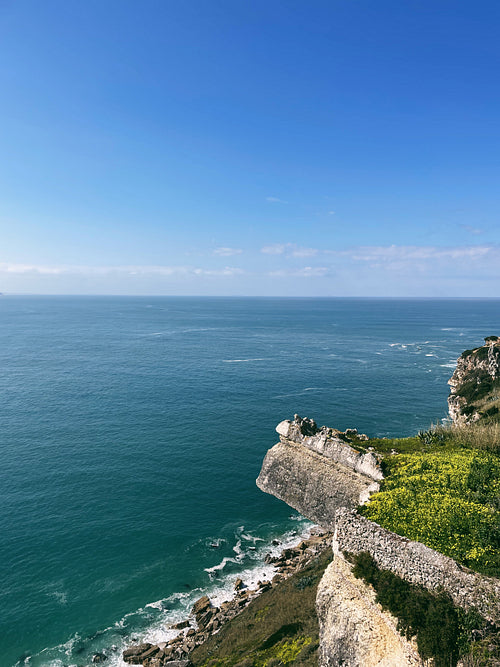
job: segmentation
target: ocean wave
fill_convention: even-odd
[[[203,594],[207,594],[216,606],[234,597],[234,581],[240,577],[250,589],[257,588],[257,581],[272,578],[275,572],[274,566],[263,562],[267,552],[276,557],[285,549],[295,545],[308,535],[313,524],[299,515],[292,514],[289,518],[298,524],[296,529],[290,529],[276,537],[264,538],[246,530],[243,524],[234,531],[234,542],[231,548],[235,556],[224,556],[220,562],[203,570],[209,576],[205,587],[198,587],[188,591],[177,591],[165,597],[148,603],[126,614],[110,626],[96,632],[90,637],[83,638],[78,632],[64,644],[44,649],[35,655],[27,656],[17,662],[15,667],[62,667],[66,665],[91,664],[93,655],[104,653],[108,667],[126,667],[121,654],[131,644],[143,642],[157,643],[170,640],[178,634],[178,630],[169,627],[189,617],[192,606]],[[217,538],[223,546],[227,538]]]
[[[256,361],[267,361],[270,359],[266,358],[247,358],[245,359],[227,359],[221,360],[225,363],[240,363]]]

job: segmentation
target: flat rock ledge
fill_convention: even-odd
[[[272,579],[258,582],[256,589],[250,590],[240,578],[235,581],[235,593],[232,599],[222,603],[218,608],[206,595],[197,600],[193,606],[189,618],[168,628],[181,630],[174,639],[154,645],[147,643],[131,646],[123,652],[123,659],[126,663],[152,667],[190,667],[189,654],[198,646],[202,644],[212,635],[217,633],[223,625],[238,614],[256,597],[305,567],[324,550],[330,548],[334,533],[319,530],[295,547],[286,549],[277,557],[267,554],[264,562],[269,565],[273,573]]]

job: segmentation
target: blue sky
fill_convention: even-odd
[[[211,0],[0,0],[0,291],[21,293],[378,296],[500,296],[500,127],[499,44],[500,4],[492,1],[391,0],[267,1]]]

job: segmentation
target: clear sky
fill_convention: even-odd
[[[0,0],[0,291],[7,293],[380,296],[500,296],[500,3],[496,0],[57,0]]]

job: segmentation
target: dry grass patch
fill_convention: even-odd
[[[221,631],[196,648],[190,656],[191,661],[195,667],[268,667],[291,664],[303,667],[316,667],[318,663],[319,629],[315,608],[317,586],[327,565],[331,562],[332,556],[331,549],[327,549],[302,570],[256,598],[236,617],[223,626]]]

